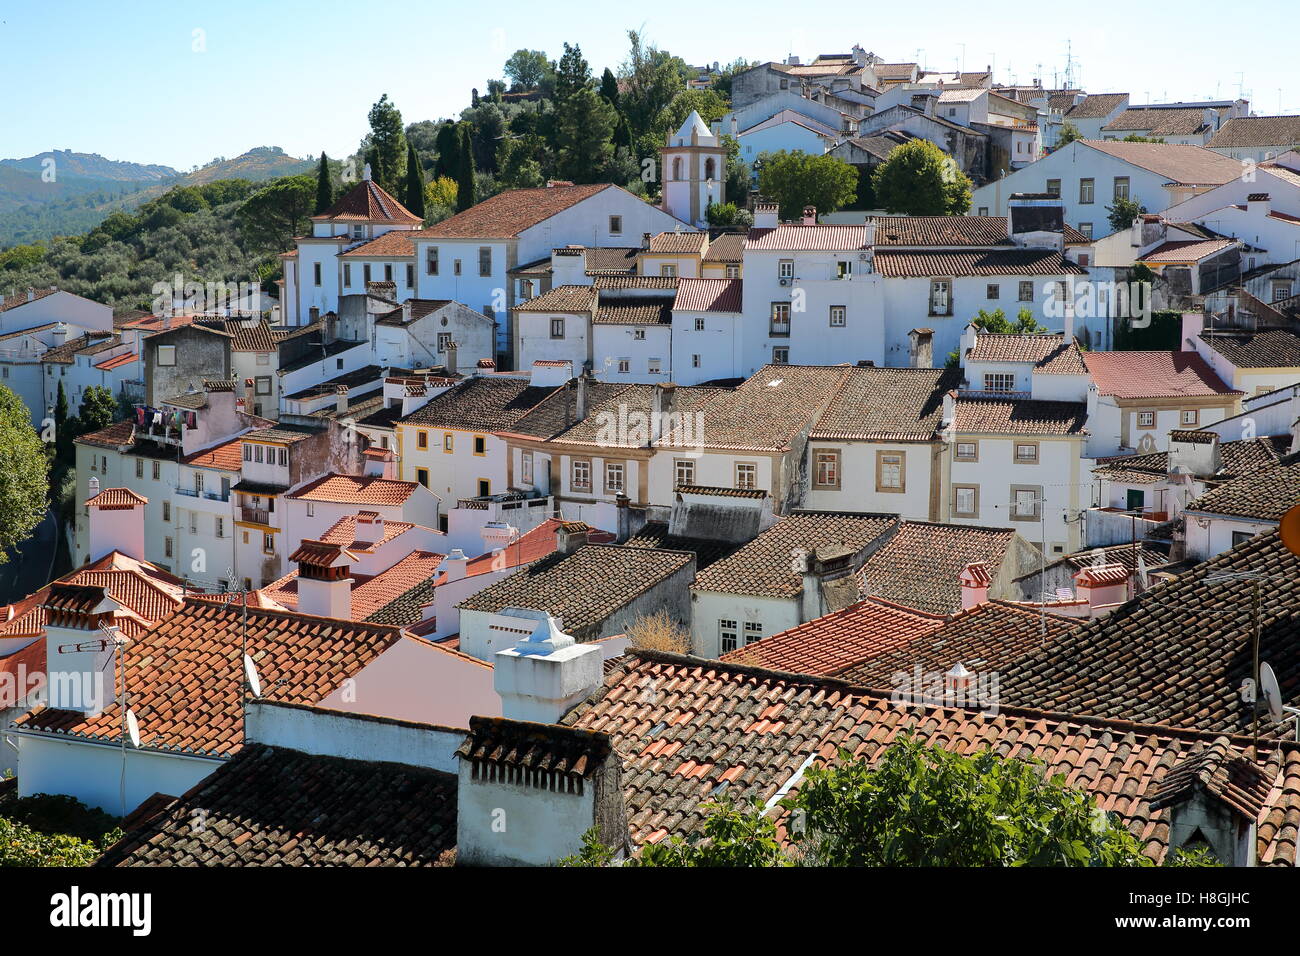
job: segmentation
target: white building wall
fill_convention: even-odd
[[[760,630],[749,632],[750,638],[756,640],[787,630],[802,623],[800,600],[713,592],[692,589],[692,653],[697,656],[714,659],[722,655],[719,623],[724,620],[737,622],[738,646],[747,644],[745,624],[757,625]]]

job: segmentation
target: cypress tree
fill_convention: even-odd
[[[69,407],[62,379],[58,383],[57,395],[54,410],[54,419],[57,432],[67,420]]]
[[[315,204],[314,215],[318,215],[326,211],[333,203],[333,192],[326,153],[322,152],[320,156],[318,172],[318,179]]]
[[[599,91],[601,96],[613,106],[618,107],[619,97],[617,81],[614,75],[610,69],[606,67],[603,73]]]
[[[439,128],[435,143],[437,158],[435,165],[435,178],[444,176],[454,179],[459,179],[459,132],[457,126],[449,121],[445,121]]]
[[[475,204],[475,166],[473,158],[470,127],[468,123],[461,124],[459,157],[457,207],[458,212],[469,208]]]
[[[405,193],[404,204],[409,211],[422,219],[425,217],[424,179],[420,163],[414,146],[408,142],[407,168],[405,180]]]

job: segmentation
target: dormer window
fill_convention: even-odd
[[[360,224],[355,224],[352,229],[352,234],[354,239],[360,239],[364,238],[364,226]]]

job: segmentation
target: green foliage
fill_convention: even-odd
[[[320,155],[317,177],[317,185],[316,198],[313,210],[313,215],[318,215],[330,208],[334,201],[332,180],[327,157],[323,151]]]
[[[620,69],[620,77],[624,82],[624,89],[620,95],[620,109],[628,119],[633,147],[639,159],[656,155],[663,142],[654,136],[654,124],[661,113],[685,87],[690,70],[683,60],[646,42],[640,31],[628,31],[630,46],[629,56]]]
[[[504,67],[504,74],[511,82],[513,91],[527,91],[539,88],[548,77],[554,74],[553,66],[543,51],[521,49],[514,52],[507,60]]]
[[[459,126],[459,154],[457,168],[457,195],[456,212],[462,211],[476,204],[475,179],[475,168],[472,153],[470,125],[462,122]]]
[[[1055,149],[1058,149],[1070,143],[1083,138],[1081,133],[1077,126],[1067,121],[1063,123],[1057,138]]]
[[[957,167],[954,161],[934,144],[927,140],[916,139],[904,144],[893,150],[887,160],[875,169],[873,183],[877,203],[890,213],[912,215],[961,215],[969,211],[971,200],[971,181]]]
[[[293,238],[306,230],[315,201],[317,184],[310,175],[301,175],[277,180],[255,193],[239,207],[237,217],[243,239],[251,248],[277,252],[291,248]]]
[[[614,147],[611,139],[617,120],[616,110],[589,86],[572,93],[560,106],[555,131],[555,144],[557,151],[557,169],[560,177],[580,184],[598,181],[607,165],[614,156]]]
[[[111,424],[117,411],[118,404],[111,390],[104,386],[90,386],[84,391],[79,410],[79,417],[84,434],[104,428]]]
[[[1048,333],[1048,329],[1038,323],[1030,309],[1023,307],[1019,310],[1015,324],[1008,320],[1003,310],[999,308],[990,313],[982,309],[971,319],[971,323],[983,331],[991,333]]]
[[[1142,328],[1134,328],[1128,319],[1116,320],[1113,346],[1115,351],[1165,351],[1178,349],[1181,336],[1182,312],[1175,310],[1162,310],[1153,312],[1150,324]]]
[[[1166,139],[1155,137],[1147,137],[1136,134],[1130,134],[1121,141],[1125,142],[1148,143],[1164,143]]]
[[[619,93],[617,79],[611,70],[606,66],[602,75],[599,92],[602,97],[609,103],[617,109],[619,102]]]
[[[742,808],[724,801],[705,805],[701,808],[708,814],[700,831],[689,840],[678,837],[644,847],[623,865],[631,867],[765,867],[794,865],[794,860],[783,852],[774,820],[762,812],[761,804],[756,802],[751,808]],[[583,848],[577,855],[559,860],[557,865],[568,867],[596,867],[610,865],[615,855],[614,849],[601,845],[593,828],[583,835]]]
[[[5,467],[0,472],[0,564],[8,560],[7,552],[19,543],[27,539],[44,516],[48,493],[48,464],[44,446],[31,424],[29,411],[15,393],[7,387],[0,386],[0,448],[5,452]]]
[[[1129,198],[1116,198],[1113,205],[1107,206],[1108,219],[1112,232],[1118,232],[1128,228],[1142,215],[1147,212],[1146,208],[1136,200]]]
[[[368,115],[370,133],[363,145],[363,150],[370,158],[372,169],[372,177],[376,183],[389,192],[395,194],[404,175],[407,149],[401,114],[385,93],[372,107]]]
[[[85,867],[91,865],[105,850],[123,836],[117,819],[68,796],[38,794],[5,802],[0,820],[0,867]]]
[[[742,58],[738,58],[720,69],[720,74],[714,77],[711,82],[712,88],[725,97],[730,101],[732,92],[732,82],[735,76],[748,70],[758,64]]]
[[[734,203],[727,202],[718,204],[710,203],[705,212],[706,219],[711,227],[718,228],[749,228],[753,222],[752,214],[747,210],[737,207]]]
[[[537,157],[544,152],[544,144],[538,136],[531,134],[524,137],[509,139],[502,142],[497,154],[498,182],[505,189],[528,188],[536,188],[544,185],[545,179],[540,162]]]
[[[57,394],[54,413],[54,417],[56,429],[60,429],[66,421],[68,417],[69,404],[67,398],[63,382],[60,378],[57,387]]]
[[[436,152],[435,175],[439,177],[447,177],[458,180],[460,172],[460,131],[457,124],[446,120],[439,126],[436,137]]]
[[[404,204],[409,211],[423,220],[425,216],[425,186],[421,168],[414,145],[408,143],[408,155],[406,168]]]
[[[67,795],[38,793],[30,796],[7,800],[0,808],[0,814],[12,821],[23,824],[43,833],[51,834],[55,833],[64,834],[84,840],[97,841],[114,832],[120,823],[119,819],[99,809],[89,807],[78,799]]]
[[[727,111],[728,103],[722,95],[713,90],[685,89],[678,93],[668,105],[662,110],[653,127],[653,133],[659,142],[663,142],[668,134],[672,133],[680,128],[692,111],[698,112],[707,127],[722,119]]]
[[[799,217],[806,206],[814,206],[819,214],[834,212],[853,201],[857,193],[857,168],[826,154],[814,155],[798,151],[791,152],[783,150],[774,154],[766,153],[759,157],[759,192],[779,204],[781,217],[787,219]]]

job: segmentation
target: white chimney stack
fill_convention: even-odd
[[[959,580],[961,591],[962,610],[966,611],[983,603],[987,602],[992,580],[985,562],[971,562],[964,567],[959,574]]]
[[[93,562],[115,551],[137,560],[145,560],[145,507],[147,499],[126,488],[111,488],[100,491],[98,479],[93,476],[88,483],[91,496],[85,502],[88,512],[89,534],[89,560]]]
[[[112,627],[113,615],[123,607],[101,587],[69,585],[56,582],[52,584],[45,602],[46,668],[48,706],[53,709],[76,710],[93,716],[103,711],[116,696],[116,673],[114,664],[116,629]]]
[[[341,546],[314,540],[303,540],[300,547],[290,556],[290,560],[298,564],[298,609],[301,613],[350,621],[352,617],[351,592],[353,581],[349,576],[350,566],[358,560],[356,555]]]
[[[513,646],[494,655],[494,685],[502,700],[502,715],[507,718],[548,724],[558,722],[568,710],[586,698],[603,680],[603,655],[599,646],[579,643],[571,636],[563,633],[556,618],[542,611],[532,633]]]
[[[445,575],[444,583],[451,583],[463,579],[466,575],[468,560],[462,549],[456,548],[451,551],[438,566],[437,574]]]

